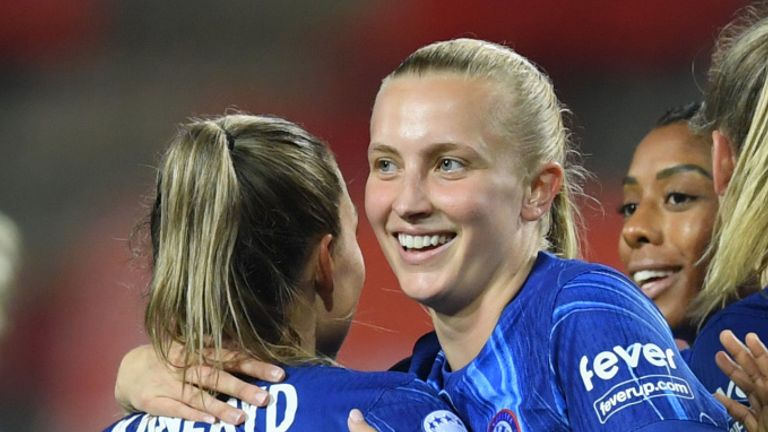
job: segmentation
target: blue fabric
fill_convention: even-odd
[[[517,431],[633,431],[675,420],[679,430],[693,430],[698,425],[713,425],[721,431],[728,428],[728,416],[723,408],[694,377],[677,350],[671,332],[657,308],[623,275],[607,267],[571,260],[564,260],[541,252],[532,271],[517,295],[505,308],[491,336],[477,357],[461,370],[451,371],[442,352],[437,355],[427,382],[448,398],[469,428],[476,431],[494,430]],[[412,370],[419,369],[412,360]]]
[[[754,332],[764,341],[768,341],[768,287],[724,308],[714,314],[709,318],[696,338],[687,356],[689,367],[709,391],[713,393],[718,392],[743,403],[747,403],[746,396],[717,366],[714,360],[716,352],[725,350],[719,340],[719,335],[722,330],[729,329],[733,331],[735,335],[743,341],[747,333]]]
[[[221,431],[266,432],[299,431],[346,431],[348,413],[353,408],[360,408],[369,424],[379,431],[460,432],[466,430],[459,419],[431,388],[411,374],[391,372],[361,372],[329,366],[286,367],[287,379],[281,384],[256,383],[269,390],[273,402],[265,409],[258,409],[236,399],[229,400],[230,404],[248,412],[248,421],[237,427],[221,424],[212,425],[168,418],[160,418],[141,413],[128,416],[105,430],[111,432],[180,432],[184,431],[205,432]]]
[[[423,380],[427,379],[437,356],[441,349],[436,333],[433,331],[425,334],[418,339],[414,346],[412,356],[400,361],[389,370],[398,371],[405,371],[413,373],[418,377]]]
[[[668,420],[660,423],[655,423],[637,430],[637,432],[706,432],[723,430],[722,428],[702,423],[692,423],[687,421],[673,420]]]

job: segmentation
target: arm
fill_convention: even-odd
[[[185,383],[182,379],[181,368],[166,364],[158,358],[152,346],[142,345],[128,352],[123,359],[119,368],[115,388],[115,398],[126,411],[143,411],[151,414],[178,417],[190,420],[212,423],[218,418],[233,424],[239,424],[246,420],[246,413],[216,399],[203,389],[208,389],[241,399],[253,405],[262,406],[268,402],[268,393],[257,386],[249,384],[226,372],[217,373],[213,368],[206,366],[198,366],[188,369]],[[273,382],[279,382],[284,378],[284,370],[230,351],[224,351],[225,370],[240,373]],[[170,355],[175,364],[181,364],[181,346],[174,346]]]
[[[750,333],[745,337],[746,345],[742,344],[740,340],[729,330],[725,330],[720,335],[720,340],[730,355],[722,351],[718,352],[715,359],[719,368],[744,391],[748,394],[750,407],[743,405],[721,394],[715,395],[726,407],[731,415],[745,426],[749,432],[768,432],[768,350],[755,333]]]
[[[726,412],[698,381],[682,359],[664,319],[645,296],[622,276],[606,270],[587,273],[578,276],[564,286],[558,298],[553,318],[551,367],[563,396],[572,430],[596,431],[601,430],[669,430],[668,426],[685,424],[677,430],[711,430],[711,426],[726,427],[728,420]]]

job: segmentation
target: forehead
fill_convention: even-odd
[[[407,75],[391,79],[384,83],[377,96],[371,121],[371,141],[386,140],[396,136],[401,139],[412,140],[427,140],[437,142],[446,142],[475,140],[485,135],[493,135],[490,119],[490,111],[495,101],[492,84],[485,80],[468,78],[452,73],[434,73],[423,76]]]
[[[651,171],[655,172],[666,167],[682,164],[695,164],[709,171],[711,170],[711,150],[706,140],[693,134],[685,123],[675,123],[654,129],[639,143],[634,153],[630,170],[631,174],[640,174],[634,171]]]

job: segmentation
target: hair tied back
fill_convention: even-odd
[[[230,152],[234,150],[235,141],[235,137],[228,131],[225,129],[223,129],[225,135],[227,140],[227,145]]]

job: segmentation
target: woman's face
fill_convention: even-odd
[[[685,314],[689,303],[701,287],[706,271],[706,263],[698,263],[709,241],[718,205],[712,182],[710,149],[706,142],[691,133],[684,121],[653,129],[637,146],[629,170],[623,182],[623,203],[620,210],[625,219],[619,242],[619,252],[627,272],[647,296],[655,302],[672,328],[685,323]]]
[[[317,350],[327,356],[335,357],[349,329],[363,287],[365,276],[365,270],[363,258],[356,236],[358,221],[358,215],[345,187],[341,200],[340,209],[341,234],[333,240],[332,252],[333,266],[333,307],[331,311],[324,311],[318,324],[316,337],[317,343]]]
[[[493,285],[502,286],[518,264],[514,261],[525,247],[521,230],[521,206],[524,196],[521,178],[516,175],[516,161],[510,145],[490,124],[495,99],[493,89],[489,83],[445,73],[422,76],[402,76],[384,83],[377,96],[371,118],[371,140],[368,151],[370,173],[366,185],[366,213],[384,253],[405,293],[410,297],[440,312],[453,313],[465,307]]]

